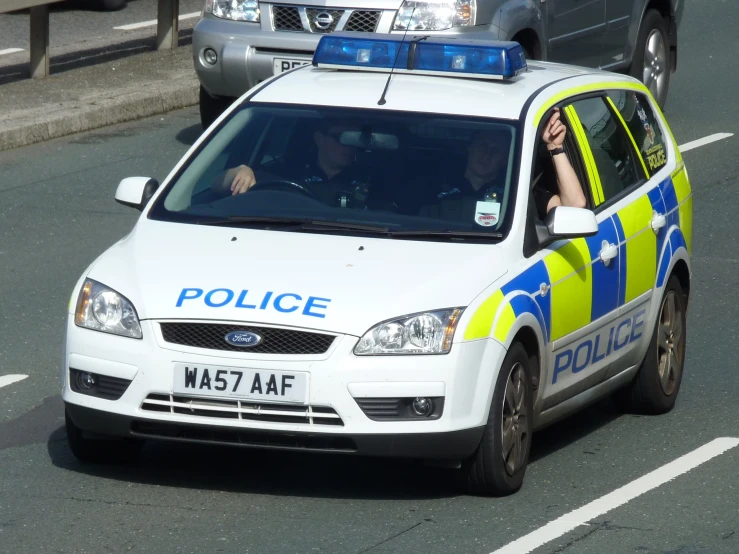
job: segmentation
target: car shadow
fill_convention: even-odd
[[[181,144],[188,146],[192,146],[200,137],[204,131],[200,123],[198,123],[185,128],[178,132],[175,138]]]
[[[467,494],[461,486],[461,472],[446,468],[429,466],[419,461],[364,457],[347,455],[262,450],[214,445],[191,444],[163,441],[147,441],[138,461],[125,465],[104,465],[81,463],[71,453],[63,426],[57,426],[47,439],[47,449],[52,463],[57,467],[91,476],[149,485],[228,492],[323,498],[362,499],[406,499],[418,500],[456,497]],[[557,451],[568,447],[619,417],[620,413],[606,400],[534,434],[530,462],[534,463]]]

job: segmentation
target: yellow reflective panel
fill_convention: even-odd
[[[502,291],[498,290],[478,307],[468,325],[465,331],[464,340],[471,340],[489,337],[492,328],[493,320],[504,297]]]
[[[678,205],[691,194],[691,189],[686,169],[684,164],[672,174],[673,184],[677,199]]]
[[[592,269],[589,251],[585,239],[580,238],[569,242],[559,249],[543,258],[551,281],[551,335],[550,340],[554,341],[575,331],[590,323],[592,304]]]
[[[511,303],[506,303],[502,310],[495,327],[494,335],[501,343],[505,343],[509,333],[516,319],[514,311],[510,304]]]
[[[627,303],[654,287],[656,275],[657,238],[651,227],[652,209],[651,203],[647,195],[643,195],[629,205],[618,211],[618,215],[624,232],[626,243],[626,273],[625,302]]]
[[[690,196],[679,206],[679,215],[680,227],[686,243],[688,254],[692,254],[692,196]]]

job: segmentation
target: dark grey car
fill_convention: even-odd
[[[282,3],[252,0],[207,0],[203,17],[195,27],[193,38],[194,65],[201,83],[200,107],[203,124],[208,125],[236,98],[261,81],[297,65],[309,63],[321,35],[337,31],[424,34],[519,41],[530,59],[545,60],[631,73],[648,86],[661,106],[666,102],[670,77],[677,67],[678,30],[686,0],[441,0],[429,2],[394,0],[299,0]]]

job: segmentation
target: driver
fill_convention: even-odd
[[[247,192],[258,182],[281,180],[292,181],[306,188],[324,203],[335,206],[346,207],[358,204],[364,207],[369,191],[369,178],[356,166],[356,148],[339,143],[339,138],[342,132],[360,130],[361,125],[340,119],[324,119],[313,133],[313,139],[316,146],[316,155],[313,161],[298,167],[290,168],[281,177],[265,176],[258,178],[250,167],[243,165],[232,169],[227,172],[224,179],[224,188],[229,186],[232,196]]]

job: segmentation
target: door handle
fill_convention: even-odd
[[[652,218],[651,222],[651,226],[654,232],[658,233],[660,229],[666,225],[666,218],[664,214],[660,214],[655,211]]]
[[[602,243],[602,248],[599,256],[604,265],[609,266],[610,262],[617,256],[618,252],[618,246],[608,242],[604,240]]]

